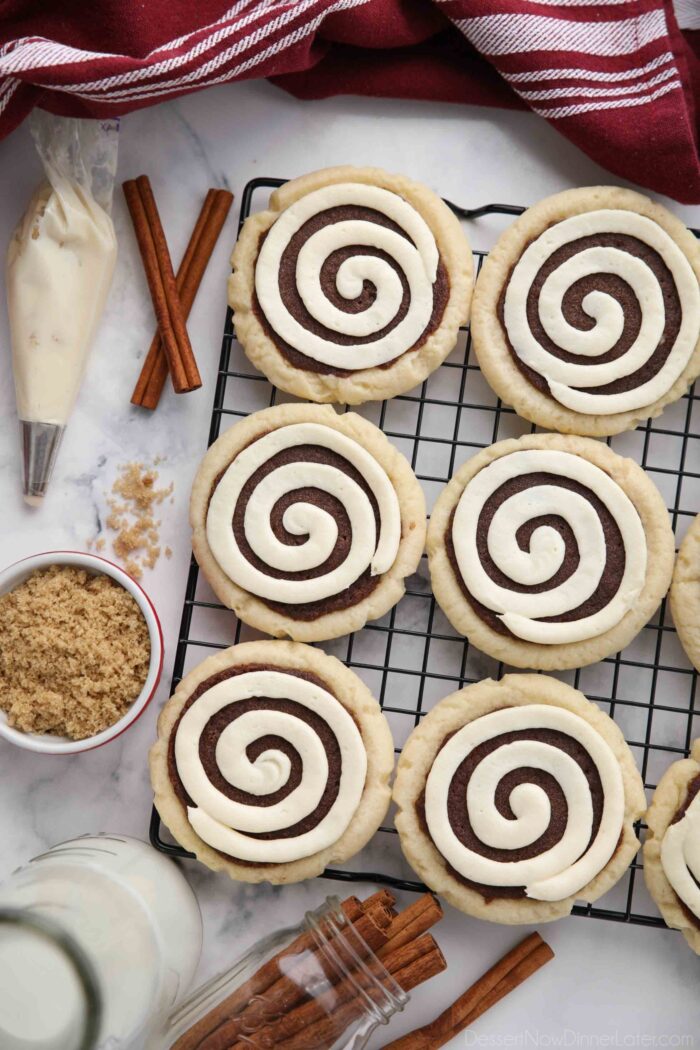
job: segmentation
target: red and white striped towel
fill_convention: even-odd
[[[685,202],[700,202],[700,0],[662,0],[277,0],[199,0],[187,3],[162,0],[106,0],[87,6],[79,0],[5,0],[0,36],[0,135],[8,133],[36,105],[64,115],[112,116],[225,81],[266,76],[301,98],[345,93],[435,99],[533,109],[610,171]]]

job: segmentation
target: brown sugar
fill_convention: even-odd
[[[160,521],[155,516],[155,508],[173,493],[173,483],[166,487],[157,488],[158,473],[155,469],[156,461],[153,467],[147,467],[142,463],[129,463],[122,466],[114,483],[111,497],[108,501],[110,512],[105,524],[107,528],[116,534],[112,542],[113,552],[129,574],[136,579],[140,579],[144,569],[153,569],[161,555],[160,536]]]
[[[9,724],[22,731],[62,735],[77,740],[95,735],[115,723],[139,696],[147,676],[150,658],[150,642],[147,624],[134,598],[110,576],[89,574],[83,569],[65,565],[55,565],[35,573],[9,593],[0,596],[0,708],[6,712]]]

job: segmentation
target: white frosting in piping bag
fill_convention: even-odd
[[[614,627],[633,605],[645,582],[647,554],[645,533],[638,512],[626,493],[608,474],[584,458],[555,449],[533,449],[502,456],[481,470],[468,482],[457,505],[452,526],[452,539],[458,568],[468,590],[475,599],[498,614],[507,628],[518,638],[543,644],[562,644],[592,638]],[[542,618],[562,615],[577,608],[596,591],[606,566],[606,542],[601,522],[592,504],[583,495],[557,485],[536,484],[503,500],[493,517],[488,533],[488,551],[494,563],[512,582],[532,586],[549,581],[561,567],[565,553],[564,541],[556,529],[541,524],[532,533],[529,551],[520,548],[515,537],[521,525],[542,515],[555,515],[565,520],[573,532],[579,552],[579,564],[564,582],[538,593],[525,593],[497,584],[487,573],[478,557],[477,534],[479,519],[486,501],[508,481],[540,471],[576,481],[596,495],[614,518],[620,531],[625,553],[625,566],[619,589],[605,606],[593,614],[568,621],[542,623]]]
[[[175,761],[182,784],[195,805],[188,807],[188,819],[199,837],[216,849],[241,860],[265,863],[287,863],[313,854],[335,843],[347,828],[363,795],[368,759],[359,729],[342,704],[331,694],[313,682],[274,669],[245,672],[215,684],[194,701],[182,718],[175,736]],[[263,796],[279,791],[288,781],[292,762],[283,751],[268,749],[251,762],[246,753],[247,746],[264,736],[277,735],[290,743],[299,755],[303,767],[301,782],[283,800],[268,806],[247,805],[228,798],[210,782],[199,754],[200,738],[211,718],[225,707],[255,697],[292,700],[322,718],[335,736],[340,749],[341,769],[337,796],[326,815],[310,831],[288,838],[256,839],[245,833],[282,832],[313,813],[325,792],[329,771],[326,750],[313,728],[304,719],[282,711],[262,707],[240,715],[223,730],[216,745],[216,766],[229,784],[252,795]]]
[[[41,184],[8,245],[7,292],[18,414],[21,420],[66,425],[78,392],[90,346],[103,310],[116,261],[117,248],[112,219],[85,188],[55,172],[52,185]]]
[[[318,601],[342,592],[370,567],[373,576],[386,572],[394,564],[401,536],[401,512],[395,488],[381,465],[359,443],[337,430],[314,422],[288,425],[259,438],[238,454],[215,487],[209,506],[206,526],[208,543],[217,562],[229,578],[244,589],[260,597],[290,604]],[[301,445],[317,445],[340,455],[360,473],[377,501],[380,520],[379,536],[371,503],[365,491],[347,474],[332,464],[298,461],[275,468],[256,487],[247,504],[244,521],[245,536],[252,549],[265,565],[287,572],[307,571],[323,564],[335,547],[338,536],[337,522],[327,510],[307,502],[294,503],[284,512],[283,525],[291,533],[308,538],[300,545],[283,544],[275,535],[271,525],[271,511],[284,494],[309,486],[334,496],[344,507],[352,528],[352,542],[347,558],[333,570],[309,580],[276,579],[266,574],[247,560],[237,543],[231,522],[242,489],[253,473],[279,452]]]
[[[305,195],[284,210],[265,236],[256,265],[255,284],[258,301],[272,329],[285,341],[305,355],[328,366],[346,370],[370,368],[387,363],[411,348],[419,339],[430,321],[433,309],[433,289],[440,257],[433,233],[421,215],[402,196],[377,186],[358,183],[341,183],[327,186]],[[280,261],[293,236],[311,217],[330,208],[350,205],[379,211],[405,231],[410,240],[385,226],[359,219],[344,220],[325,226],[310,236],[299,252],[296,268],[296,287],[309,314],[326,328],[351,337],[368,337],[385,328],[396,317],[404,292],[396,272],[386,260],[360,252],[363,245],[381,250],[391,257],[409,285],[410,301],[406,315],[392,330],[379,339],[362,344],[341,345],[312,332],[299,323],[286,308],[279,290]],[[330,254],[349,245],[359,249],[339,266],[336,279],[337,290],[343,298],[354,299],[361,294],[365,279],[375,285],[376,299],[367,309],[352,314],[339,309],[327,300],[321,285],[321,270]]]
[[[697,277],[682,250],[663,228],[649,218],[630,211],[606,209],[573,216],[548,228],[526,248],[509,278],[504,303],[504,322],[515,353],[527,365],[546,379],[551,395],[563,405],[578,412],[607,415],[648,406],[663,396],[685,369],[700,335],[700,290]],[[611,394],[586,392],[575,387],[597,388],[638,371],[655,352],[663,334],[666,319],[664,302],[658,279],[646,262],[628,252],[611,246],[597,246],[581,250],[557,267],[544,281],[538,297],[539,320],[548,336],[559,348],[582,359],[581,364],[567,362],[549,352],[532,333],[527,316],[527,299],[537,274],[556,250],[577,239],[602,234],[624,234],[635,238],[657,251],[672,275],[682,310],[680,328],[670,353],[659,370],[650,379],[626,391]],[[624,317],[622,304],[602,290],[589,292],[582,301],[583,310],[596,322],[590,330],[579,330],[564,319],[562,305],[565,294],[581,278],[596,274],[614,274],[626,282],[636,297],[642,314],[640,331],[626,353],[602,365],[594,360],[612,350],[622,334]]]
[[[700,918],[700,829],[700,792],[694,798],[681,820],[667,828],[662,842],[661,853],[662,866],[667,878],[676,894],[696,917]]]
[[[425,814],[429,832],[438,850],[456,871],[471,881],[495,887],[525,886],[527,896],[539,900],[558,901],[577,894],[605,867],[617,846],[624,819],[624,787],[619,763],[606,741],[588,722],[568,710],[548,705],[533,704],[498,710],[478,718],[458,730],[438,752],[426,781]],[[593,805],[589,784],[579,764],[562,749],[537,740],[520,739],[496,748],[477,765],[469,779],[465,803],[473,831],[485,846],[506,850],[519,850],[538,840],[550,824],[551,806],[547,793],[535,783],[521,783],[512,790],[508,799],[516,819],[506,819],[494,805],[497,785],[511,771],[527,768],[544,770],[554,778],[565,796],[567,807],[566,827],[560,840],[548,850],[527,860],[494,861],[464,846],[451,827],[448,812],[448,791],[457,769],[474,748],[504,733],[527,730],[553,730],[567,735],[583,746],[595,765],[600,779],[604,800],[600,825],[592,843]]]

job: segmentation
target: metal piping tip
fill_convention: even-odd
[[[40,506],[46,493],[66,426],[48,423],[20,420],[23,460],[23,488],[25,501],[33,506]]]

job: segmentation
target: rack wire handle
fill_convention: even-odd
[[[457,204],[444,198],[444,201],[454,214],[460,218],[471,220],[483,217],[488,214],[503,214],[517,217],[523,214],[526,207],[507,204],[493,203],[470,209]]]

